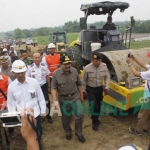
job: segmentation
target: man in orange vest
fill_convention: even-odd
[[[4,109],[5,107],[6,109],[6,103],[7,105],[6,101],[7,97],[7,93],[8,85],[12,82],[10,78],[8,76],[4,75],[1,75],[0,73],[0,111]],[[14,132],[14,128],[12,127],[7,129],[9,130],[8,131],[11,137],[11,138],[15,138],[16,136]],[[0,149],[2,146],[2,140],[0,136]]]
[[[57,54],[55,53],[56,47],[53,43],[50,43],[48,46],[48,56],[47,54],[44,58],[43,56],[42,63],[43,63],[49,68],[50,74],[49,75],[51,79],[52,77],[53,72],[57,69],[60,63],[60,54]],[[50,85],[48,85],[49,87],[50,89]]]

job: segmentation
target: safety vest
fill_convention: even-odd
[[[48,76],[52,76],[53,72],[57,69],[59,64],[60,64],[60,54],[54,54],[54,56],[50,55],[48,55],[45,57],[46,59],[47,64],[50,71],[50,75]]]
[[[8,82],[8,76],[2,75],[1,75],[3,78],[3,80],[0,80],[0,88],[7,96]],[[7,107],[5,106],[6,107],[3,106],[6,100],[2,93],[0,91],[0,109]]]

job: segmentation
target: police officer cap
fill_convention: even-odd
[[[108,20],[112,20],[112,16],[108,16],[107,19]]]
[[[20,49],[20,53],[23,53],[25,50],[24,49]]]
[[[0,62],[3,63],[9,62],[8,61],[8,56],[1,56],[0,58]]]
[[[72,62],[69,56],[61,56],[60,58],[60,62],[63,64],[71,63]]]
[[[92,59],[101,60],[102,58],[102,57],[98,52],[94,52],[93,54],[92,52]]]
[[[69,55],[65,52],[63,53],[61,53],[60,56],[67,56]]]

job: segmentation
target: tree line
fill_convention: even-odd
[[[42,36],[49,35],[50,32],[62,31],[66,31],[68,33],[80,32],[80,24],[76,19],[75,21],[71,21],[67,22],[62,26],[54,27],[43,27],[35,29],[20,29],[18,28],[13,31],[14,32],[6,32],[7,37],[10,38],[18,39],[21,38],[28,38],[38,36]],[[133,27],[133,32],[136,33],[150,33],[150,20],[143,21],[139,20],[137,21],[136,22],[134,29]],[[130,26],[130,22],[128,21],[120,21],[118,22],[114,22],[115,24],[119,26],[119,30],[123,31],[125,29],[129,26]],[[88,26],[89,29],[91,25],[96,27],[97,28],[101,29],[106,22],[102,21],[98,22],[97,22],[90,24],[86,25]]]

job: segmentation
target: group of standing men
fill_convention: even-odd
[[[61,56],[55,53],[55,45],[51,42],[48,47],[49,54],[43,57],[42,60],[40,53],[33,53],[33,63],[29,65],[23,60],[25,59],[20,60],[16,60],[12,65],[11,69],[10,74],[1,75],[2,78],[5,79],[5,75],[9,76],[14,75],[14,81],[8,87],[8,83],[6,81],[8,90],[7,97],[7,101],[8,111],[12,112],[13,111],[20,111],[25,108],[30,108],[34,109],[34,116],[37,121],[37,128],[42,136],[42,130],[41,121],[44,121],[45,116],[51,124],[53,121],[49,115],[50,111],[50,102],[47,89],[51,88],[52,99],[55,107],[60,107],[62,114],[62,123],[64,130],[66,134],[66,139],[71,141],[72,135],[72,130],[70,126],[71,117],[72,115],[68,116],[64,113],[72,111],[71,103],[73,103],[75,107],[74,111],[75,125],[75,134],[80,142],[84,142],[85,139],[82,133],[82,125],[84,117],[82,110],[78,115],[77,108],[77,103],[81,103],[84,100],[81,80],[78,73],[77,69],[71,67],[71,61],[69,56],[65,55],[66,56]],[[91,76],[84,75],[83,78],[84,87],[88,87],[89,92],[88,93],[89,96],[93,96],[94,105],[94,109],[97,113],[99,110],[99,97],[102,101],[102,94],[98,97],[98,91],[103,92],[102,87],[101,77],[100,76],[99,71],[103,71],[103,77],[105,77],[107,86],[105,87],[108,88],[109,78],[108,70],[105,64],[101,62],[101,57],[96,53],[92,55],[92,62],[90,67],[93,66],[93,76],[91,70],[90,72]],[[93,129],[97,130],[100,123],[98,119],[98,114],[96,117],[92,116]],[[1,56],[0,60],[2,65],[8,62],[8,57]],[[97,76],[94,75],[97,71]],[[86,70],[88,72],[90,68]],[[48,111],[46,111],[46,106],[47,108]],[[58,68],[59,64],[61,66]],[[58,92],[58,97],[56,96]],[[65,110],[63,109],[65,105]],[[3,87],[0,88],[3,89]]]
[[[12,64],[11,73],[17,78],[10,84],[11,80],[7,76],[12,77],[9,75],[0,75],[0,80],[1,84],[0,88],[7,96],[7,101],[8,111],[20,111],[25,108],[32,108],[34,111],[34,116],[37,121],[37,127],[41,137],[42,135],[42,130],[41,121],[44,121],[45,116],[51,124],[53,121],[49,115],[50,109],[50,102],[47,89],[51,88],[52,99],[55,107],[60,107],[62,114],[62,123],[64,130],[66,134],[66,139],[71,141],[72,135],[72,130],[70,126],[70,123],[72,115],[74,112],[75,125],[75,134],[80,142],[86,142],[82,132],[82,126],[84,117],[82,109],[78,113],[78,104],[84,102],[84,94],[86,93],[90,102],[91,109],[94,109],[95,115],[91,111],[92,126],[93,130],[97,131],[100,124],[100,120],[98,119],[100,111],[100,103],[103,99],[103,91],[106,96],[108,93],[108,87],[110,80],[110,76],[106,64],[102,62],[102,56],[98,53],[92,53],[91,63],[84,68],[84,74],[82,80],[82,84],[77,70],[70,65],[72,61],[68,55],[62,56],[55,53],[55,45],[51,42],[48,46],[49,54],[43,57],[42,60],[40,53],[33,53],[33,63],[27,66],[23,60],[17,60]],[[2,66],[4,62],[8,62],[8,58],[2,56],[0,59]],[[102,83],[103,79],[105,82],[105,88],[103,89]],[[1,97],[4,102],[4,96],[1,91]],[[134,75],[144,76],[142,73]],[[132,129],[132,132],[138,133],[136,130]],[[69,115],[65,115],[69,113],[66,112],[73,112]],[[132,67],[130,71],[135,71]],[[127,60],[127,63],[130,63],[130,60]],[[129,64],[129,68],[133,65]],[[7,87],[8,89],[8,95],[7,92]],[[46,111],[46,106],[47,108],[48,111]],[[58,68],[59,64],[61,66]],[[72,103],[74,107],[73,110]]]

